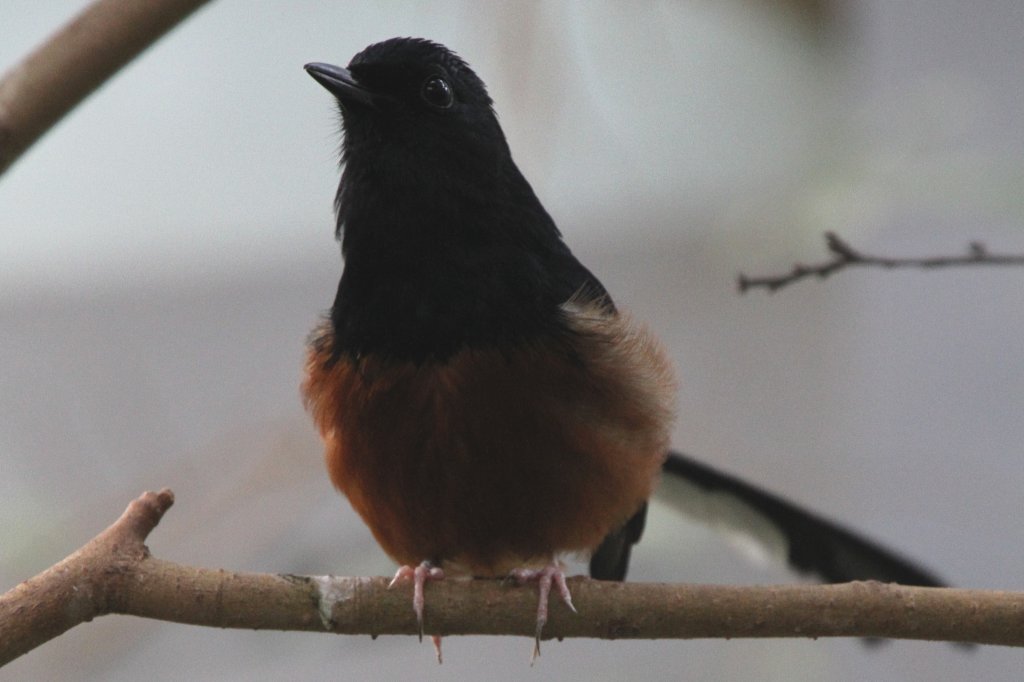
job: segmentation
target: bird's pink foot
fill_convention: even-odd
[[[512,571],[511,576],[519,585],[534,581],[538,583],[539,600],[538,604],[535,637],[535,645],[531,659],[531,664],[540,654],[540,641],[543,628],[548,618],[548,606],[549,596],[552,586],[556,587],[563,602],[575,613],[577,612],[573,604],[570,592],[566,583],[566,579],[562,564],[553,561],[542,569],[516,569]]]
[[[444,571],[439,567],[435,566],[429,561],[424,561],[415,567],[404,565],[399,567],[388,587],[389,589],[397,584],[398,582],[411,579],[413,584],[413,609],[416,615],[419,631],[419,640],[423,639],[424,589],[425,583],[429,581],[439,581],[445,579]],[[432,639],[439,664],[442,662],[441,639],[440,635],[433,635]]]

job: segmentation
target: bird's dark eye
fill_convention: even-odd
[[[454,101],[454,95],[450,84],[444,78],[435,75],[428,78],[422,86],[421,95],[426,102],[433,107],[440,109],[446,109],[451,107]]]

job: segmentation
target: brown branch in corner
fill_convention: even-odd
[[[825,235],[827,247],[832,259],[815,265],[795,264],[790,272],[781,275],[757,277],[750,277],[741,273],[738,278],[738,289],[741,294],[753,288],[764,288],[772,292],[804,278],[812,276],[823,279],[836,272],[851,266],[872,266],[886,268],[931,268],[976,265],[1024,265],[1024,255],[1005,255],[989,253],[984,245],[973,241],[965,255],[918,258],[895,258],[868,255],[856,250],[834,233],[828,231]]]
[[[193,12],[208,0],[96,0],[65,26],[17,64],[11,67],[0,80],[0,175],[41,136],[80,102],[127,63]]]
[[[173,502],[172,492],[146,493],[132,503],[118,521],[62,562],[0,596],[0,666],[83,622],[114,613],[213,627],[313,631],[346,634],[416,634],[418,630],[407,588],[386,589],[387,579],[250,574],[185,566],[152,557],[143,542]],[[875,637],[954,641],[1024,646],[1024,592],[907,587],[873,582],[857,582],[837,585],[737,586],[600,582],[577,577],[570,582],[579,614],[554,606],[544,634],[548,638],[579,637],[614,639],[777,637]],[[427,595],[426,632],[446,635],[475,634],[534,636],[535,591],[498,580],[432,582]]]

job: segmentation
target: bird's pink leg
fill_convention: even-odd
[[[511,576],[519,584],[536,581],[538,585],[539,598],[535,636],[535,645],[531,659],[531,664],[540,654],[540,641],[543,628],[548,618],[548,602],[552,584],[556,587],[563,602],[575,613],[577,612],[573,604],[570,592],[566,583],[565,573],[561,564],[554,560],[542,569],[516,569],[512,571]]]
[[[412,579],[413,585],[413,609],[416,615],[419,629],[419,640],[423,639],[424,586],[427,581],[439,581],[445,579],[444,571],[439,567],[435,566],[429,561],[424,561],[415,567],[404,565],[399,567],[388,587],[389,589],[401,581]],[[440,635],[433,635],[432,639],[439,664],[442,662],[441,639]]]

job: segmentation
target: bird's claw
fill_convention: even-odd
[[[567,584],[563,567],[557,562],[553,562],[540,569],[514,569],[510,576],[520,585],[530,582],[537,581],[539,597],[537,612],[534,649],[531,658],[531,665],[540,654],[540,642],[543,628],[548,619],[548,603],[552,584],[556,587],[562,600],[573,613],[577,613]]]
[[[422,643],[424,631],[424,586],[427,581],[439,581],[444,579],[445,575],[442,569],[428,561],[424,561],[415,567],[407,565],[400,566],[388,586],[388,590],[401,581],[412,580],[413,586],[413,609],[416,615],[418,627],[419,639]],[[442,663],[441,644],[441,637],[435,634],[432,638],[439,663]]]

